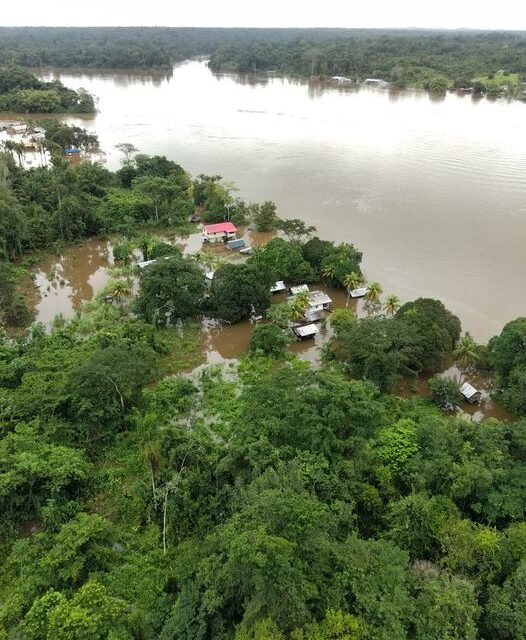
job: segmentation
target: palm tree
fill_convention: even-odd
[[[212,253],[200,250],[195,253],[193,257],[197,264],[203,266],[205,269],[212,270],[218,261],[218,257]]]
[[[321,273],[322,277],[328,280],[334,280],[335,276],[335,268],[333,264],[329,263],[322,268],[322,269]]]
[[[347,299],[346,306],[348,305],[351,291],[358,288],[363,282],[363,278],[355,271],[350,271],[352,272],[345,276],[343,280],[343,284],[346,288],[347,292]]]
[[[378,303],[381,296],[383,292],[381,285],[377,282],[372,282],[368,287],[367,293],[365,295],[365,300],[372,304]]]
[[[302,320],[306,311],[310,305],[310,295],[308,291],[302,291],[298,293],[290,303],[290,316],[293,321],[298,321]]]
[[[130,296],[131,292],[130,284],[126,280],[120,279],[122,280],[117,280],[110,283],[107,288],[107,294],[118,304],[122,303],[123,299]]]
[[[23,143],[18,143],[12,140],[7,140],[2,143],[2,145],[5,151],[17,156],[19,164],[19,166],[22,166],[22,157],[24,156],[25,150]]]
[[[304,309],[304,311],[307,310],[311,303],[311,300],[309,291],[301,291],[294,297],[294,301],[297,302],[298,306]]]
[[[289,303],[290,315],[291,320],[295,322],[299,322],[303,319],[305,311],[306,311],[305,307],[300,303],[302,302],[295,299]]]
[[[453,356],[460,366],[464,369],[468,368],[477,364],[480,360],[479,345],[474,341],[468,331],[459,341],[453,352]]]
[[[388,295],[384,304],[383,305],[383,309],[387,316],[393,316],[400,307],[400,300],[398,296],[394,294]]]

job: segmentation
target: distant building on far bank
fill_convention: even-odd
[[[381,88],[386,88],[390,83],[382,79],[372,78],[369,78],[365,79],[364,84]]]

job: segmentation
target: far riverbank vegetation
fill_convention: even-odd
[[[209,58],[211,69],[218,72],[265,73],[322,79],[336,77],[357,82],[369,79],[381,79],[398,88],[417,87],[440,93],[450,88],[495,96],[524,97],[526,77],[526,36],[524,32],[505,32],[369,29],[270,29],[138,28],[0,28],[0,66],[16,65],[33,68],[47,66],[86,69],[158,69],[169,73],[174,63],[197,56]]]

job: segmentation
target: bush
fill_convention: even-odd
[[[267,324],[263,325],[257,325],[252,332],[250,343],[250,347],[251,351],[278,358],[283,357],[285,353],[289,340],[284,331],[274,324]]]
[[[431,399],[434,404],[445,410],[454,410],[454,408],[462,402],[462,397],[459,390],[459,384],[457,380],[450,378],[435,376],[429,380],[429,385],[431,392]]]

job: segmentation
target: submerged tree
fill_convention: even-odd
[[[458,343],[453,352],[453,356],[460,366],[460,367],[465,369],[471,366],[475,366],[480,360],[480,355],[479,346],[473,339],[469,332],[466,332],[464,336],[460,338]]]

